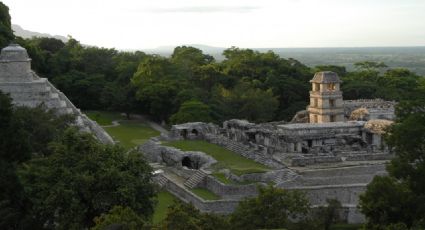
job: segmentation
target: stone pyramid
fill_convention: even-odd
[[[82,131],[90,132],[101,142],[110,144],[114,143],[112,138],[95,122],[91,120],[77,108],[72,103],[62,92],[57,89],[49,82],[47,78],[40,78],[35,72],[31,70],[31,61],[26,50],[22,47],[16,44],[12,44],[1,50],[0,59],[0,91],[10,94],[14,104],[18,106],[22,106],[35,107],[43,103],[47,108],[55,110],[59,114],[73,114],[77,118],[75,123]]]

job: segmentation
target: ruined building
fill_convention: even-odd
[[[155,138],[140,146],[139,150],[144,153],[147,159],[163,169],[163,173],[156,176],[157,183],[184,201],[193,203],[199,210],[207,212],[228,213],[233,211],[240,199],[257,195],[256,186],[251,184],[246,185],[224,184],[217,180],[213,175],[217,173],[212,165],[217,161],[204,153],[182,151],[178,149],[161,145],[161,141],[184,140],[203,140],[223,147],[245,157],[267,166],[272,170],[267,172],[236,175],[228,170],[222,170],[228,180],[239,182],[252,182],[272,184],[278,188],[304,190],[313,206],[325,205],[327,199],[337,199],[342,203],[344,219],[351,223],[363,222],[364,218],[357,210],[358,198],[375,175],[386,174],[385,165],[393,156],[382,137],[387,127],[393,123],[395,102],[385,101],[379,99],[344,101],[340,89],[341,80],[335,72],[320,72],[315,74],[311,81],[310,104],[306,111],[299,112],[293,122],[275,122],[255,124],[245,120],[229,120],[224,122],[222,126],[198,122],[174,125],[168,135]],[[220,196],[220,201],[206,201],[189,191],[195,187],[205,188]]]
[[[93,133],[97,139],[104,143],[113,143],[112,138],[95,122],[91,120],[71,103],[72,102],[60,91],[53,86],[48,80],[49,79],[39,77],[35,72],[31,70],[31,60],[28,55],[26,50],[22,47],[16,44],[12,44],[1,50],[0,59],[0,89],[2,92],[10,94],[14,104],[20,106],[36,107],[42,104],[49,109],[52,109],[59,114],[73,114],[77,118],[75,123],[81,130]]]

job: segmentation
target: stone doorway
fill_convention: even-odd
[[[199,169],[199,163],[195,161],[194,161],[189,157],[187,156],[182,159],[182,166],[184,166],[190,169]]]

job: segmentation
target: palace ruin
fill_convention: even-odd
[[[394,107],[396,103],[379,99],[344,101],[340,89],[341,80],[335,72],[318,72],[311,81],[310,104],[305,111],[300,111],[290,123],[282,122],[275,122],[256,124],[243,120],[226,120],[221,127],[215,124],[198,122],[174,125],[169,134],[154,138],[139,147],[139,151],[143,152],[148,160],[157,168],[163,169],[163,173],[156,175],[155,179],[159,184],[184,201],[193,203],[199,210],[207,212],[228,213],[233,211],[240,199],[257,195],[256,185],[223,184],[212,175],[214,170],[210,167],[216,160],[204,153],[185,152],[175,148],[162,145],[163,141],[182,140],[202,140],[218,145],[271,168],[269,172],[247,174],[238,176],[227,170],[222,170],[228,179],[239,182],[248,181],[269,184],[286,189],[295,189],[305,191],[313,207],[325,205],[327,199],[338,199],[344,207],[343,216],[350,223],[364,222],[364,218],[357,209],[359,194],[363,192],[374,176],[386,174],[385,163],[394,156],[381,137],[394,118]],[[192,193],[190,189],[195,187],[204,188],[220,196],[220,201],[206,201]],[[196,162],[197,167],[187,162]]]

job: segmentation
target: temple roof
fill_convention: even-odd
[[[316,83],[340,83],[342,82],[339,77],[337,73],[329,71],[324,71],[322,72],[317,72],[314,76],[312,80],[309,82]]]
[[[0,59],[2,61],[29,61],[32,59],[30,59],[26,50],[26,49],[17,44],[10,44],[10,45],[6,47],[1,50]]]

